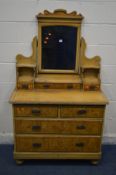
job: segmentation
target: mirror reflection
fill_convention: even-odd
[[[65,70],[73,70],[75,69],[76,59],[76,53],[77,35],[77,27],[67,26],[46,26],[42,27],[42,60],[41,64],[42,69],[48,69]]]

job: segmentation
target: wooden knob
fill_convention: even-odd
[[[82,110],[77,111],[77,114],[82,115],[86,114],[88,112],[84,109],[80,109]]]
[[[69,89],[72,89],[73,87],[73,85],[67,85],[68,90]]]
[[[22,88],[24,89],[28,89],[28,84],[22,84]]]
[[[75,146],[78,147],[84,147],[84,143],[82,142],[78,142],[80,143],[76,143]]]
[[[32,131],[36,132],[37,131],[41,130],[41,126],[39,125],[36,125],[32,126]]]
[[[32,109],[32,114],[40,114],[42,112],[38,109]]]
[[[44,88],[49,88],[51,86],[48,84],[43,85]]]
[[[81,130],[86,129],[85,125],[78,125],[76,128]]]
[[[34,143],[32,144],[33,148],[39,148],[43,145],[40,143]]]

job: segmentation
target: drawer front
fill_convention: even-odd
[[[14,108],[14,113],[16,117],[20,116],[19,117],[23,116],[27,117],[31,116],[29,117],[57,117],[58,113],[58,109],[57,106],[45,105],[15,105]]]
[[[33,82],[31,83],[18,83],[17,86],[18,89],[26,89],[27,91],[27,89],[31,90],[34,89],[34,85]]]
[[[73,118],[78,117],[90,117],[94,118],[96,117],[98,118],[103,117],[104,113],[104,106],[86,106],[82,105],[84,106],[62,106],[61,109],[61,117],[68,117],[66,118],[75,117]]]
[[[38,134],[36,133],[45,134],[68,134],[85,135],[101,135],[102,125],[102,121],[80,121],[68,120],[64,121],[58,120],[57,121],[53,120],[44,120],[46,121],[38,120],[22,120],[16,119],[15,122],[15,129],[17,134],[34,134],[32,133]]]
[[[34,85],[36,89],[80,89],[81,87],[81,85],[76,83],[35,83],[35,85]]]
[[[61,137],[52,137],[54,136],[48,137],[43,136],[39,137],[35,136],[31,137],[23,136],[16,136],[16,151],[19,152],[99,152],[100,150],[100,138],[98,137],[94,138],[82,137],[65,137],[67,136]]]

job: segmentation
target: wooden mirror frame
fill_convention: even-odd
[[[40,79],[39,74],[44,75],[46,75],[43,73],[47,73],[51,76],[49,73],[64,73],[66,76],[69,72],[70,74],[72,73],[73,74],[68,76],[77,76],[81,83],[81,88],[88,91],[91,90],[100,90],[101,86],[100,73],[100,62],[101,58],[99,56],[95,56],[91,58],[89,58],[85,55],[86,49],[86,43],[83,37],[81,37],[81,26],[82,20],[83,18],[81,14],[78,14],[74,11],[68,14],[66,10],[57,9],[59,10],[56,10],[52,13],[46,10],[45,9],[44,13],[40,13],[37,15],[39,31],[38,32],[38,38],[36,37],[33,38],[32,47],[32,55],[28,57],[23,56],[22,54],[18,54],[16,57],[16,71],[17,89],[22,89],[26,88],[28,89],[32,89],[36,88],[36,83],[40,82]],[[47,25],[50,24],[52,25],[57,24],[61,24],[59,25],[66,24],[72,26],[76,25],[77,26],[79,31],[78,34],[78,51],[76,69],[75,67],[74,71],[70,70],[69,71],[65,70],[42,70],[41,67],[41,28],[43,25]]]
[[[80,65],[80,50],[81,32],[81,24],[83,17],[81,14],[76,14],[78,13],[74,11],[70,13],[67,13],[67,11],[62,9],[57,9],[52,13],[46,10],[44,10],[44,13],[40,13],[37,15],[38,23],[38,53],[37,64],[38,72],[41,73],[79,73]],[[68,26],[77,27],[77,37],[76,54],[76,60],[75,69],[73,70],[65,70],[47,69],[42,69],[41,63],[42,61],[42,27],[45,26],[62,26],[60,25],[64,26]]]

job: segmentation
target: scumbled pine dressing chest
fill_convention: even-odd
[[[10,101],[13,107],[14,138],[14,158],[19,165],[26,159],[86,159],[91,160],[92,163],[97,163],[101,157],[101,148],[105,108],[108,101],[101,89],[100,72],[100,57],[96,56],[90,59],[85,56],[86,44],[84,38],[81,37],[81,25],[83,16],[74,11],[68,14],[66,10],[58,9],[52,13],[46,10],[44,12],[37,15],[38,23],[38,38],[34,37],[32,44],[33,52],[29,58],[22,55],[17,55],[16,60],[16,74],[17,76],[16,87],[11,96]]]

